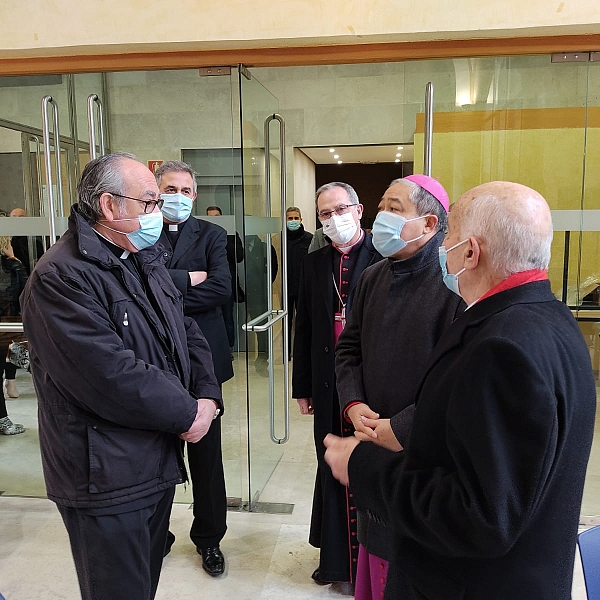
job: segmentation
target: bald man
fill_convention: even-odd
[[[412,433],[405,450],[395,453],[359,439],[328,437],[326,459],[341,482],[350,481],[357,506],[364,506],[393,532],[394,545],[385,598],[419,599],[570,600],[574,557],[583,487],[592,439],[596,396],[588,349],[568,308],[553,296],[547,276],[553,230],[548,203],[536,191],[516,183],[496,182],[482,185],[462,195],[449,214],[448,231],[439,253],[444,284],[463,298],[469,308],[446,330],[434,351],[417,395]],[[403,361],[401,352],[394,360]]]

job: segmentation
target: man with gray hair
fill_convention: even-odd
[[[353,424],[355,431],[392,450],[399,451],[407,443],[414,413],[414,398],[428,361],[439,338],[464,308],[464,302],[442,283],[437,251],[444,237],[450,200],[443,186],[434,178],[419,174],[392,181],[382,197],[372,231],[374,247],[386,258],[365,270],[358,281],[354,295],[353,308],[336,349],[336,375],[338,395],[345,419]],[[355,600],[380,600],[385,586],[389,558],[392,550],[390,530],[370,517],[366,510],[357,510],[359,545]],[[398,353],[402,353],[402,360],[389,360]],[[365,424],[365,419],[375,420],[370,426]]]
[[[293,355],[292,396],[297,399],[302,414],[314,414],[314,438],[318,463],[313,502],[309,543],[320,549],[319,566],[311,576],[317,583],[346,582],[354,583],[358,553],[356,538],[356,519],[354,502],[346,489],[333,478],[330,468],[325,462],[323,440],[327,434],[352,435],[351,424],[341,422],[340,409],[335,386],[334,355],[335,345],[350,310],[349,300],[361,273],[370,265],[382,259],[373,246],[372,237],[359,226],[363,208],[354,189],[344,182],[333,182],[321,186],[316,193],[317,213],[331,244],[305,256],[301,269]]]
[[[131,154],[115,153],[93,160],[85,167],[78,188],[78,204],[72,207],[67,233],[43,255],[30,277],[21,298],[24,328],[29,342],[33,377],[38,399],[40,446],[48,497],[56,503],[69,535],[83,600],[148,600],[154,598],[158,584],[175,485],[186,480],[180,438],[194,444],[205,435],[222,404],[208,344],[193,319],[184,318],[182,300],[163,264],[168,256],[156,242],[162,230],[159,191],[153,174]]]
[[[469,308],[447,329],[436,347],[416,396],[416,408],[411,435],[404,451],[395,453],[374,444],[329,436],[326,458],[337,478],[346,485],[350,481],[358,506],[365,507],[392,532],[394,545],[385,597],[412,600],[427,598],[458,598],[570,600],[582,492],[594,428],[596,393],[588,349],[571,311],[553,296],[547,275],[552,237],[552,217],[546,201],[535,191],[517,183],[495,182],[479,186],[461,196],[450,213],[448,232],[438,254],[445,286],[462,297]]]

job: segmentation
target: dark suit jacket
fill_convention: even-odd
[[[315,441],[322,445],[322,441],[326,434],[332,432],[332,405],[334,401],[335,382],[333,326],[334,288],[331,274],[334,248],[329,245],[306,255],[302,262],[299,295],[296,317],[293,357],[292,396],[296,398],[312,397],[315,414]],[[369,266],[382,259],[373,246],[371,234],[365,234],[365,238],[360,248],[358,258],[350,278],[350,297],[362,272]],[[351,311],[347,304],[347,315]]]
[[[368,443],[361,443],[352,454],[349,466],[350,482],[357,502],[392,529],[396,546],[388,578],[385,598],[465,600],[569,600],[583,486],[593,433],[596,396],[588,349],[568,308],[554,298],[548,281],[539,281],[500,292],[472,306],[451,325],[437,345],[417,397],[413,427],[406,451],[395,454]],[[401,572],[408,584],[408,592],[403,587]]]
[[[171,244],[164,230],[159,241],[169,250],[173,252],[166,265],[176,286],[183,295],[185,315],[195,319],[207,340],[212,352],[215,374],[219,384],[232,378],[233,371],[228,340],[221,307],[227,302],[231,294],[231,278],[226,252],[227,235],[224,229],[217,225],[190,217],[181,227],[175,248],[171,250]],[[209,274],[207,280],[197,286],[191,286],[189,275],[190,271],[205,271]]]

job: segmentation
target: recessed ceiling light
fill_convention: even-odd
[[[401,162],[400,161],[400,159],[396,158],[394,162],[397,163]]]
[[[342,160],[338,160],[337,163],[338,164],[342,164],[343,161]]]
[[[402,150],[403,148],[403,146],[399,146],[398,145],[397,150]]]
[[[338,153],[337,155],[336,153],[334,156],[334,159],[338,159],[339,157]]]
[[[397,153],[396,156],[396,157],[400,157],[403,155],[401,153]]]
[[[329,151],[331,153],[335,152],[335,148],[330,148]]]

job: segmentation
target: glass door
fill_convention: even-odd
[[[261,497],[283,455],[282,444],[287,441],[289,434],[289,383],[286,275],[286,252],[283,220],[285,216],[285,159],[284,122],[278,114],[279,101],[242,65],[239,69],[241,151],[243,181],[245,263],[246,352],[250,510],[261,510],[266,497]],[[276,496],[269,495],[269,500],[276,500]]]

